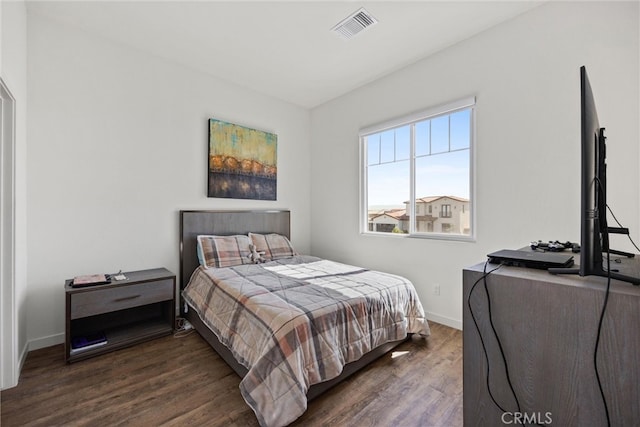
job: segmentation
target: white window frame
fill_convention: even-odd
[[[472,96],[432,107],[401,117],[363,128],[359,132],[360,168],[360,233],[368,235],[387,236],[391,238],[408,237],[475,242],[476,231],[476,220],[477,204],[475,190],[475,184],[476,120],[476,96]],[[417,232],[414,228],[414,221],[410,221],[410,229],[408,234],[396,233],[383,233],[368,230],[368,212],[367,153],[365,140],[367,136],[414,123],[435,118],[439,116],[448,115],[464,109],[471,109],[470,139],[469,184],[469,207],[471,211],[470,220],[470,235],[428,232]],[[415,218],[416,201],[414,168],[415,164],[415,155],[412,143],[410,167],[410,207],[409,216]]]

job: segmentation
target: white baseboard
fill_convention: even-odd
[[[30,351],[55,345],[62,343],[64,343],[64,334],[57,334],[47,337],[41,338],[27,342],[19,352],[17,372],[14,384],[3,384],[0,389],[5,390],[14,387],[18,385],[19,378],[26,360],[27,356]]]
[[[14,387],[18,385],[20,376],[28,351],[28,345],[26,344],[19,353],[17,370],[11,383],[6,383],[0,384],[0,390],[6,390]],[[5,380],[7,378],[2,378]]]
[[[28,351],[31,351],[52,346],[64,343],[65,337],[63,333],[59,334],[56,334],[44,337],[29,341],[28,346]]]
[[[28,342],[27,347],[24,348],[20,356],[20,369],[22,368],[27,352],[64,343],[65,337],[63,333],[59,334],[56,334],[32,340]],[[459,320],[446,317],[430,312],[425,313],[427,320],[428,320],[448,326],[457,329],[462,330],[462,322]]]
[[[18,372],[21,373],[24,364],[29,350],[29,345],[30,344],[26,343],[25,344],[20,352],[19,359]]]
[[[462,321],[457,319],[448,318],[431,312],[427,312],[425,313],[427,320],[429,320],[447,326],[460,330],[462,330]]]
[[[31,351],[64,343],[65,337],[63,333],[60,333],[32,340],[28,342],[26,346],[22,350],[20,356],[20,372],[22,368],[28,352]],[[462,322],[459,320],[446,317],[430,312],[426,312],[426,319],[438,323],[457,329],[462,330]]]

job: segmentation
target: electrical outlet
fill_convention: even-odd
[[[435,295],[440,295],[440,286],[439,284],[435,284],[434,286],[434,290],[433,291]]]

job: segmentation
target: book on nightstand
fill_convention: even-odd
[[[102,346],[107,344],[107,340],[106,335],[102,332],[97,332],[95,333],[76,337],[72,338],[71,343],[71,347],[70,354],[74,354],[92,349],[98,347]]]
[[[74,277],[71,283],[71,287],[79,287],[96,285],[103,284],[111,283],[111,276],[107,274],[93,274],[91,275],[83,275]]]

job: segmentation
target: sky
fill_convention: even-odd
[[[415,124],[416,143],[416,198],[440,195],[448,195],[469,198],[470,138],[470,118],[471,110],[468,109]],[[410,124],[402,127],[367,136],[368,204],[370,208],[379,207],[402,206],[410,197]]]

